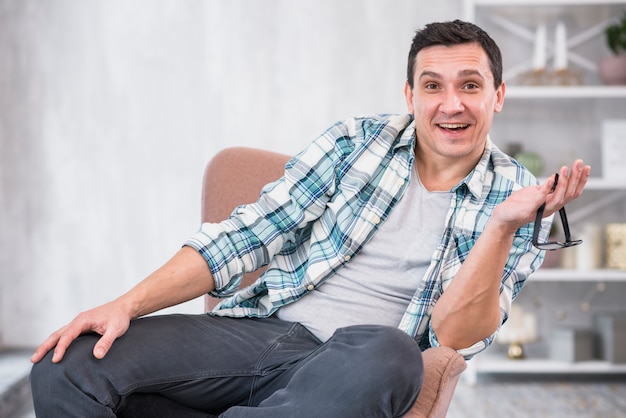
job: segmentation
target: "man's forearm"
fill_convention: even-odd
[[[169,261],[129,291],[117,299],[117,302],[123,305],[132,318],[135,318],[152,313],[161,309],[179,304],[196,298],[215,289],[214,281],[207,264],[203,257],[195,250],[190,247],[184,247],[169,260]]]
[[[509,231],[490,222],[481,235],[455,277],[437,302],[432,314],[432,325],[439,342],[443,345],[456,349],[466,348],[494,333],[500,322],[500,287],[502,274],[513,240],[513,232]]]

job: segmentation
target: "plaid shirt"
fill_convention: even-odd
[[[215,224],[206,223],[185,243],[200,252],[208,263],[216,284],[214,295],[227,298],[216,307],[214,315],[267,317],[283,306],[300,298],[321,285],[361,250],[402,197],[410,180],[414,158],[415,133],[412,115],[379,115],[350,119],[332,126],[307,148],[287,163],[283,177],[265,187],[256,203],[239,206],[226,221]],[[423,349],[439,345],[430,325],[430,316],[434,306],[465,260],[496,206],[519,188],[538,183],[531,173],[504,154],[488,140],[484,153],[474,170],[452,189],[452,197],[441,242],[434,252],[429,266],[398,327],[418,340]],[[520,291],[527,277],[540,266],[544,254],[532,246],[532,223],[518,229],[502,275],[500,299],[502,323],[507,319],[512,301]],[[238,291],[242,274],[265,265],[269,267],[254,285]],[[495,334],[459,352],[468,358],[489,346],[495,338]],[[544,222],[541,238],[547,237],[549,222]]]

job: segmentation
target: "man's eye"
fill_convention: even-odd
[[[438,85],[435,83],[428,83],[423,87],[428,90],[432,90],[438,88]]]
[[[471,90],[479,88],[479,86],[477,84],[473,83],[468,83],[463,87],[466,89]]]

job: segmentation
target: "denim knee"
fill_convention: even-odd
[[[30,379],[33,401],[37,417],[58,416],[78,416],[77,410],[89,411],[89,416],[113,416],[110,408],[120,399],[114,399],[110,383],[106,377],[106,372],[96,366],[97,361],[93,357],[91,353],[94,341],[86,335],[77,339],[60,363],[52,363],[52,350],[41,361],[33,365],[30,375]]]
[[[394,327],[375,325],[363,325],[339,329],[335,337],[345,338],[358,346],[357,357],[352,364],[359,362],[362,374],[370,372],[376,375],[377,382],[387,384],[391,387],[400,387],[405,388],[412,392],[417,393],[421,387],[423,379],[423,364],[421,351],[416,340],[404,332]]]

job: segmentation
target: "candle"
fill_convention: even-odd
[[[603,229],[603,225],[595,223],[587,223],[583,225],[580,237],[586,245],[581,246],[575,250],[576,256],[576,268],[579,270],[591,270],[601,268],[603,256],[602,257]]]
[[[546,26],[542,24],[537,27],[535,35],[534,45],[533,62],[533,71],[541,71],[545,69],[546,65]]]
[[[524,313],[523,319],[524,325],[523,324],[524,330],[524,336],[521,341],[522,342],[529,343],[535,341],[537,338],[537,319],[535,315],[531,313]]]
[[[563,71],[567,69],[567,63],[568,59],[567,56],[568,52],[567,47],[566,28],[563,22],[558,22],[555,33],[555,48],[554,71]]]

